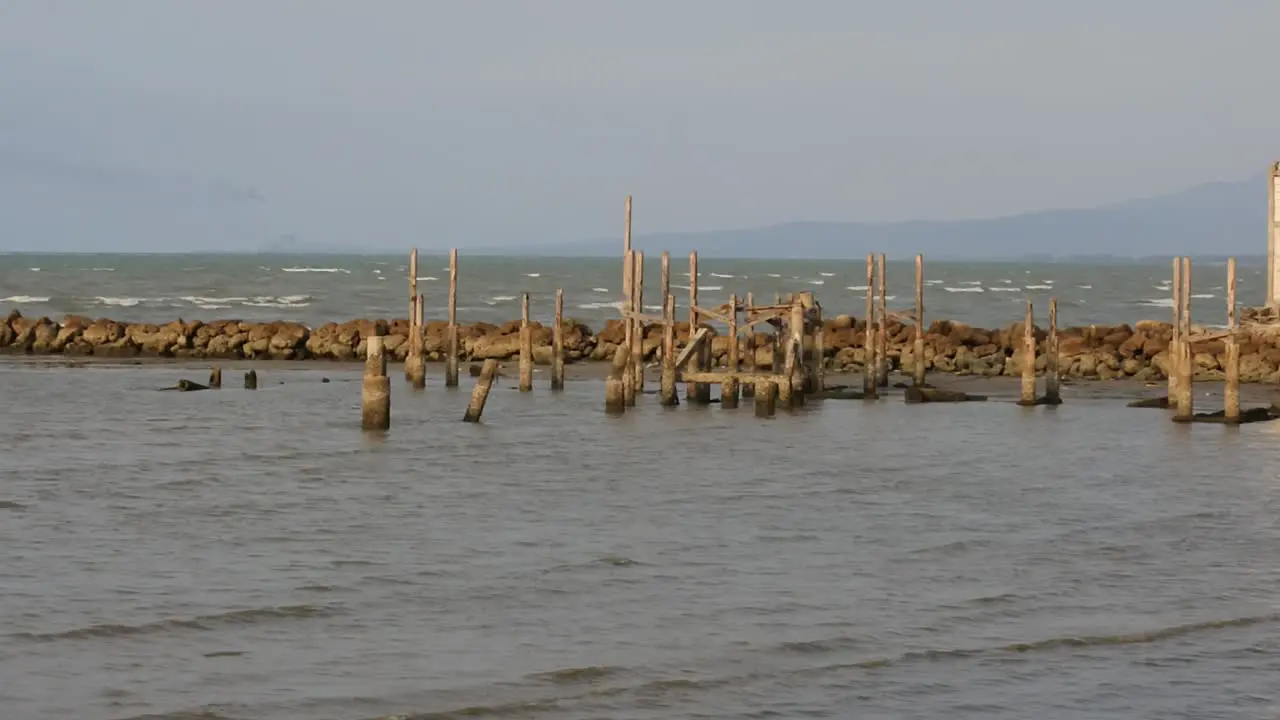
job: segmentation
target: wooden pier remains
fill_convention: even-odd
[[[390,428],[390,408],[391,402],[389,377],[388,379],[383,337],[374,334],[365,340],[365,358],[364,375],[362,383],[362,430],[386,430]]]

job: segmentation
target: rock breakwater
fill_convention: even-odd
[[[67,316],[58,321],[47,317],[29,318],[13,310],[0,325],[0,353],[131,358],[135,357],[353,361],[362,358],[362,338],[381,334],[388,356],[401,361],[408,351],[408,320],[359,319],[310,327],[295,322],[247,322],[239,320],[177,320],[161,325]],[[1142,321],[1133,325],[1069,327],[1059,330],[1060,367],[1064,377],[1082,379],[1158,379],[1166,377],[1171,326],[1167,322]],[[926,335],[923,361],[930,371],[991,377],[1019,375],[1022,323],[992,330],[945,320],[932,322]],[[519,320],[499,325],[480,323],[459,326],[461,357],[468,360],[509,359],[519,354]],[[857,370],[864,361],[865,322],[844,314],[824,323],[824,361],[831,370]],[[566,362],[609,361],[625,333],[621,321],[610,320],[597,332],[580,322],[566,319],[564,331]],[[1280,335],[1257,331],[1245,333],[1241,347],[1241,382],[1280,383]],[[893,369],[908,372],[914,368],[911,325],[889,321],[889,360]],[[1220,380],[1226,353],[1221,339],[1195,343],[1192,348],[1198,378]],[[448,324],[433,320],[425,325],[425,355],[429,361],[445,359]],[[551,328],[535,321],[533,329],[535,363],[551,363]],[[650,326],[645,329],[644,359],[656,360],[661,348],[661,326]],[[756,334],[757,368],[769,368],[773,356],[768,348],[772,334]],[[722,334],[713,338],[713,360],[723,364],[731,340]],[[1046,329],[1034,329],[1041,349],[1036,368],[1043,371]],[[677,324],[677,343],[682,346],[689,336],[687,323]]]

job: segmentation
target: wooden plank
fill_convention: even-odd
[[[675,366],[677,370],[683,367],[689,360],[698,351],[700,344],[706,341],[710,333],[709,328],[700,328],[694,335],[689,342],[677,357]]]
[[[787,381],[787,375],[780,373],[751,372],[703,371],[689,371],[681,373],[681,381],[711,384],[720,384],[726,379],[736,379],[740,382],[746,382],[767,381],[781,384]]]

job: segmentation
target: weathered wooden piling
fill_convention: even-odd
[[[1049,305],[1048,333],[1046,351],[1045,392],[1042,403],[1052,405],[1061,404],[1060,385],[1060,356],[1057,317],[1057,302],[1056,297],[1050,297]]]
[[[774,417],[776,410],[776,404],[778,397],[778,385],[772,381],[762,380],[756,380],[753,397],[754,413],[756,417]]]
[[[1021,389],[1019,405],[1032,406],[1036,404],[1036,376],[1035,372],[1036,352],[1036,342],[1034,330],[1032,301],[1027,299],[1023,332],[1023,346],[1019,362],[1021,373]]]
[[[1237,284],[1237,272],[1236,257],[1230,257],[1227,262],[1227,333],[1225,351],[1224,417],[1227,423],[1238,424],[1241,418],[1240,405],[1240,348],[1237,334],[1236,292]]]
[[[753,293],[748,292],[745,301],[745,307],[747,323],[747,331],[744,340],[744,372],[756,373],[757,365],[756,359],[757,349],[755,341],[756,333],[753,316],[754,302]],[[755,387],[754,383],[743,383],[740,388],[740,394],[745,397],[750,397],[754,395]]]
[[[210,377],[208,385],[209,388],[220,389],[222,384],[222,372],[220,368],[215,367],[210,369]]]
[[[701,316],[697,309],[699,277],[697,250],[690,253],[690,337],[697,332],[701,322]],[[711,337],[698,348],[691,361],[696,363],[695,368],[696,372],[706,372],[711,370]],[[700,382],[690,384],[687,391],[692,391],[691,402],[702,405],[710,404],[711,398],[711,384]]]
[[[637,317],[634,322],[635,329],[632,334],[631,369],[633,376],[633,400],[644,393],[644,351],[645,333],[643,321]],[[635,313],[643,315],[644,311],[644,251],[634,251],[633,269],[634,273],[633,290],[635,296],[633,305]]]
[[[728,374],[721,384],[721,405],[723,409],[735,409],[739,406],[740,384],[736,374],[739,370],[740,363],[739,352],[738,316],[739,310],[737,294],[731,294],[729,299],[728,328],[729,346],[727,356]]]
[[[885,254],[879,254],[877,260],[878,277],[879,281],[879,321],[877,363],[877,386],[887,388],[889,369],[887,323],[888,325],[886,259]]]
[[[1177,368],[1177,386],[1174,401],[1176,408],[1175,421],[1185,422],[1194,420],[1193,395],[1193,377],[1194,369],[1192,357],[1190,297],[1191,273],[1190,257],[1181,257],[1181,280],[1179,294],[1179,303],[1181,307],[1180,318],[1181,327]]]
[[[660,382],[660,405],[667,407],[679,406],[677,386],[675,326],[675,301],[674,296],[668,293],[665,297],[663,315],[664,319],[662,353],[662,368]]]
[[[1178,367],[1181,362],[1181,314],[1182,310],[1181,297],[1181,257],[1175,257],[1173,261],[1172,274],[1172,299],[1173,303],[1172,314],[1171,339],[1167,351],[1167,398],[1169,407],[1175,407],[1178,388],[1178,380],[1179,374]]]
[[[247,370],[244,375],[244,388],[248,390],[254,390],[258,389],[258,378],[256,370]]]
[[[418,357],[420,346],[416,347],[414,342],[415,330],[419,321],[419,304],[417,288],[417,280],[419,272],[418,249],[413,247],[410,252],[408,265],[409,295],[410,302],[409,313],[408,347],[405,358],[404,367],[406,381],[416,384],[415,370],[420,367],[425,367]]]
[[[459,357],[459,333],[456,314],[457,306],[458,254],[457,248],[453,248],[450,252],[448,304],[448,323],[446,345],[445,387],[457,387],[459,383],[458,369]]]
[[[610,373],[606,380],[605,387],[605,411],[609,414],[621,414],[625,412],[627,405],[625,390],[626,380],[629,376],[629,363],[630,347],[625,344],[619,344],[616,348]]]
[[[555,301],[555,312],[552,331],[552,343],[551,390],[556,391],[563,390],[565,366],[564,357],[563,314],[563,289],[557,289]]]
[[[813,334],[814,340],[812,358],[812,375],[811,392],[819,394],[825,392],[825,326],[821,305],[815,301],[814,305],[815,311],[815,326]]]
[[[387,430],[390,426],[390,383],[386,373],[386,361],[383,337],[374,335],[366,339],[366,355],[364,373],[362,384],[362,430]]]
[[[789,407],[797,407],[805,405],[806,373],[804,361],[805,311],[799,295],[793,298],[790,310],[790,317],[788,322],[790,355],[789,368],[787,374],[791,384],[791,395]]]
[[[411,324],[408,342],[409,348],[405,358],[405,370],[406,378],[414,389],[423,389],[426,385],[426,360],[424,352],[423,322],[422,322],[424,302],[423,296],[419,295],[415,301],[414,319]]]
[[[519,372],[518,391],[523,392],[530,392],[533,388],[533,351],[532,328],[530,322],[530,298],[529,293],[522,293],[522,304],[521,323],[519,333]]]
[[[498,372],[498,360],[490,358],[485,360],[476,384],[473,389],[472,394],[463,418],[464,422],[476,423],[480,421],[490,392]]]
[[[873,398],[878,395],[877,374],[878,363],[876,359],[877,351],[875,312],[875,290],[876,276],[874,255],[868,254],[866,263],[865,331],[863,340],[864,352],[863,383],[864,397]]]
[[[926,386],[926,366],[924,354],[924,287],[923,258],[922,254],[917,254],[915,260],[915,323],[913,349],[914,364],[913,369],[913,383],[918,387]]]
[[[636,310],[634,306],[634,252],[629,248],[630,242],[630,202],[628,198],[627,209],[627,232],[625,237],[628,248],[625,252],[623,261],[624,273],[623,323],[624,335],[622,345],[626,346],[628,362],[630,361],[635,325],[634,314]],[[634,376],[629,370],[629,365],[622,378],[622,390],[625,403],[629,406],[634,404]]]

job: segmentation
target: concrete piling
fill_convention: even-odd
[[[384,352],[384,342],[382,336],[371,336],[366,339],[366,355],[362,388],[362,430],[386,430],[390,428],[390,383],[386,373],[386,358]]]

